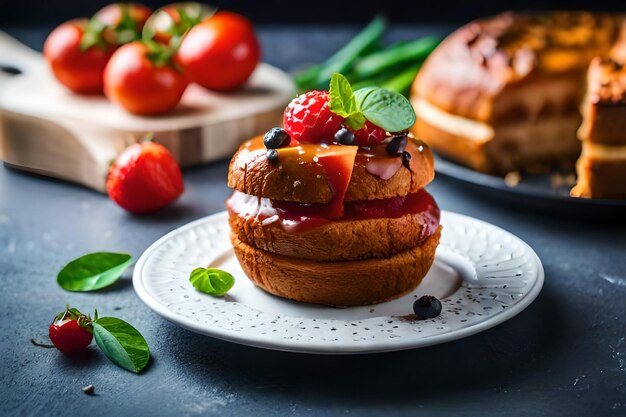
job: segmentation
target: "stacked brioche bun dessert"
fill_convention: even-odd
[[[343,76],[334,74],[329,91],[311,91],[296,98],[286,107],[283,128],[273,128],[264,136],[253,138],[242,145],[232,159],[227,183],[235,191],[227,201],[232,245],[243,270],[254,284],[272,294],[297,301],[335,306],[352,306],[374,304],[398,297],[414,289],[422,280],[433,262],[440,235],[439,207],[424,188],[434,177],[433,158],[428,146],[407,132],[416,119],[410,103],[401,95],[377,88],[368,88],[354,91]]]

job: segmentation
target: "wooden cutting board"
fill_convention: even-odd
[[[152,132],[156,141],[168,147],[183,167],[230,157],[242,141],[280,124],[284,107],[296,94],[291,78],[279,69],[263,63],[258,66],[245,88],[234,93],[222,94],[210,92],[196,85],[189,85],[177,109],[167,114],[151,117],[132,116],[101,96],[82,96],[71,93],[56,82],[41,55],[0,31],[0,66],[18,68],[23,74],[13,75],[0,71],[0,158],[10,166],[78,183],[104,192],[109,164],[122,150]]]

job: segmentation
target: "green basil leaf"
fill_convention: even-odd
[[[362,128],[365,123],[366,119],[362,112],[355,112],[346,117],[343,122],[344,125],[356,131]]]
[[[333,73],[330,83],[329,98],[329,109],[334,113],[345,118],[343,123],[348,127],[354,130],[358,130],[362,128],[365,122],[365,118],[359,109],[351,86],[346,77],[338,73]]]
[[[64,289],[70,291],[92,291],[101,289],[111,285],[116,282],[124,271],[132,263],[132,257],[128,254],[124,254],[104,252],[97,252],[82,256],[70,262],[61,270],[57,276],[57,283]]]
[[[191,272],[189,280],[194,288],[204,293],[218,296],[222,296],[232,288],[235,282],[234,278],[229,272],[214,268],[196,268]]]
[[[375,91],[379,89],[379,87],[371,86],[367,86],[369,87],[364,87],[359,89],[354,92],[355,100],[357,101],[357,105],[361,108],[360,106],[364,103],[368,95]]]
[[[367,120],[389,132],[399,132],[408,129],[415,123],[416,117],[412,106],[408,99],[401,94],[380,88],[372,87],[368,87],[355,91],[355,96],[358,106]]]
[[[94,336],[97,345],[109,359],[117,365],[132,372],[138,373],[144,369],[148,362],[150,357],[150,352],[146,340],[134,327],[122,320],[111,317],[103,317],[96,320],[92,323]]]
[[[343,117],[348,117],[359,110],[350,84],[346,77],[338,73],[333,73],[330,83],[329,96],[329,109],[336,114]]]

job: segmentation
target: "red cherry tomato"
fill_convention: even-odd
[[[187,81],[184,75],[169,65],[156,63],[150,59],[148,47],[139,40],[120,47],[111,58],[104,71],[104,87],[105,95],[112,101],[118,104],[129,112],[140,115],[149,115],[163,113],[173,109],[181,99],[187,85]]]
[[[184,186],[180,169],[177,162],[166,148],[159,144],[152,142],[143,142],[143,143],[131,145],[116,159],[115,163],[111,166],[107,180],[107,191],[111,199],[126,210],[136,213],[144,213],[157,210],[176,200],[184,190]]]
[[[87,24],[86,18],[63,23],[51,32],[44,44],[43,53],[53,73],[59,82],[71,90],[78,93],[101,93],[103,88],[103,81],[102,77],[105,66],[114,51],[114,47],[107,45],[103,47],[95,44],[83,52],[79,46]]]
[[[260,47],[252,26],[251,22],[241,15],[231,12],[221,11],[193,27],[183,39],[175,59],[181,66],[190,80],[210,89],[220,91],[226,91],[234,89],[242,85],[250,76],[260,60]]]
[[[49,328],[49,337],[56,348],[60,351],[66,354],[73,354],[83,350],[90,344],[93,338],[92,325],[87,321],[86,317],[73,314],[69,309],[57,316]]]

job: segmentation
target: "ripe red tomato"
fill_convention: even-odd
[[[57,316],[49,327],[49,336],[55,347],[60,351],[66,354],[74,354],[86,348],[91,343],[93,336],[92,325],[84,315],[80,315],[76,309],[68,309]]]
[[[105,95],[112,101],[118,104],[129,112],[140,115],[149,115],[163,113],[173,109],[179,102],[188,83],[184,75],[171,66],[164,63],[157,63],[150,59],[150,51],[146,45],[139,41],[135,41],[119,48],[111,58],[104,71],[104,87]]]
[[[250,76],[260,60],[260,47],[252,26],[251,22],[241,15],[232,12],[220,11],[192,28],[183,39],[175,59],[183,69],[190,80],[210,89],[220,91],[226,91],[234,89],[242,85]]]
[[[102,74],[107,63],[116,48],[110,45],[100,46],[96,44],[81,52],[80,43],[88,22],[85,18],[64,23],[53,30],[46,40],[43,49],[44,56],[58,81],[71,90],[78,93],[101,93],[103,86]]]
[[[184,186],[180,169],[177,162],[166,148],[159,144],[152,142],[145,142],[132,145],[122,152],[110,169],[107,180],[107,191],[111,199],[125,209],[134,213],[144,213],[157,210],[176,200],[184,190]]]

